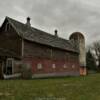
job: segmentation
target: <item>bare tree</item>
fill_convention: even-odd
[[[95,41],[97,42],[94,42],[91,48],[92,51],[96,62],[97,64],[97,68],[100,72],[100,41]]]

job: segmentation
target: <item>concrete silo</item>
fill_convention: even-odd
[[[80,70],[80,75],[86,75],[87,71],[86,70],[86,57],[85,44],[85,38],[83,34],[79,32],[75,32],[71,34],[69,38],[71,41],[75,41],[72,43],[75,43],[77,46],[79,50],[79,56]]]

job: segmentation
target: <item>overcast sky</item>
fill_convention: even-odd
[[[72,33],[76,31],[80,31],[81,32],[85,35],[86,39],[86,43],[89,44],[94,41],[100,39],[100,0],[0,0],[0,23],[1,25],[4,19],[6,15],[7,16],[8,16],[15,19],[20,21],[24,23],[26,23],[26,17],[29,16],[31,17],[31,24],[32,26],[47,32],[53,34],[55,29],[58,29],[58,35],[61,37],[68,39],[68,36]]]

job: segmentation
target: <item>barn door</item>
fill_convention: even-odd
[[[2,61],[0,61],[0,79],[3,79],[3,68]]]

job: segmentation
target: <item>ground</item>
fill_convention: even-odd
[[[100,100],[100,74],[92,74],[94,75],[90,75],[83,77],[72,77],[54,78],[44,79],[26,80],[0,80],[0,100]]]

